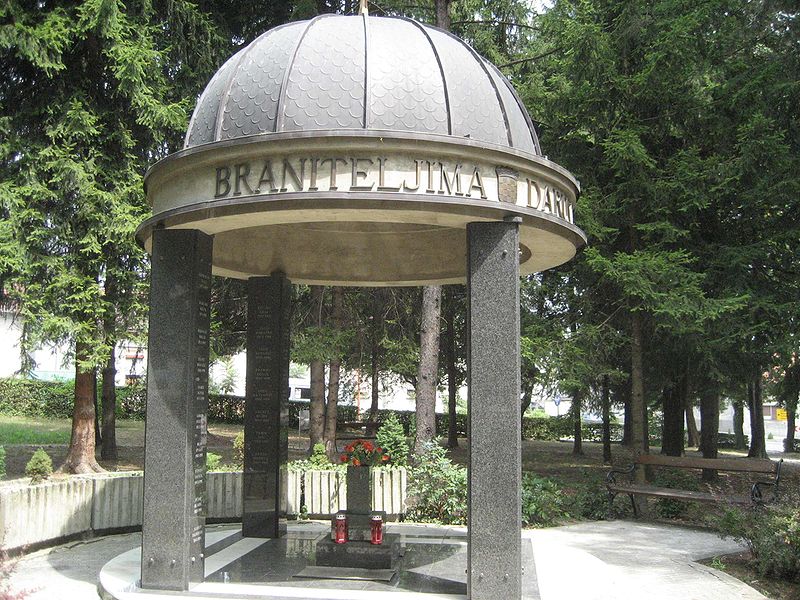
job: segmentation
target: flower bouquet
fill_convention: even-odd
[[[384,453],[382,448],[367,440],[358,439],[345,446],[344,452],[340,457],[341,463],[353,466],[375,466],[387,463],[390,459],[389,455]]]

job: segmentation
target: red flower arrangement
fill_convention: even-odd
[[[390,456],[384,453],[382,448],[367,440],[358,439],[345,446],[344,452],[340,457],[341,463],[356,466],[374,466],[386,463],[390,460]]]

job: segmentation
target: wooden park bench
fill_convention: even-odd
[[[609,513],[614,499],[619,493],[629,495],[635,515],[639,515],[634,495],[699,502],[724,503],[739,505],[760,505],[777,500],[780,480],[782,460],[775,462],[768,459],[736,458],[707,458],[684,456],[678,457],[655,454],[640,454],[635,462],[624,469],[613,469],[607,474],[606,483],[609,499]],[[711,470],[743,473],[771,477],[769,481],[757,480],[752,483],[749,495],[726,494],[719,492],[686,490],[633,483],[633,478],[637,468],[644,468],[649,466],[679,469]],[[629,481],[619,482],[616,477],[620,474],[630,476]],[[767,488],[771,492],[764,496]]]

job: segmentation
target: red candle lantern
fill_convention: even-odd
[[[335,518],[334,538],[334,542],[338,544],[345,544],[348,540],[348,531],[347,518],[345,514],[337,514]]]
[[[383,523],[381,515],[373,515],[371,518],[371,544],[376,545],[381,545],[383,540]]]

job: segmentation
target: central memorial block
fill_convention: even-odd
[[[171,262],[182,260],[181,236],[213,237],[212,273],[251,281],[248,324],[244,529],[246,535],[280,535],[280,466],[286,443],[281,428],[286,397],[288,330],[280,325],[289,304],[259,287],[265,279],[281,278],[280,298],[286,298],[289,282],[322,285],[385,286],[467,283],[469,301],[470,525],[468,591],[472,599],[520,598],[519,464],[518,397],[519,354],[518,277],[557,266],[571,259],[586,238],[574,222],[578,183],[566,170],[544,157],[529,115],[507,79],[469,46],[447,32],[404,18],[326,15],[269,30],[242,49],[219,69],[200,97],[189,126],[184,149],[154,164],[144,181],[153,216],[141,225],[136,235],[154,256],[152,305],[166,301],[173,286],[192,285],[193,278],[170,280]],[[170,394],[161,391],[149,399],[146,472],[145,506],[177,498],[175,510],[144,513],[146,535],[143,542],[143,585],[185,589],[205,559],[184,526],[194,523],[192,493],[203,488],[203,476],[184,461],[175,474],[191,482],[177,495],[164,465],[152,454],[162,448],[151,434],[153,415],[171,417],[156,426],[175,456],[194,452],[194,439],[183,430],[201,412],[205,394],[202,381],[179,380]],[[174,322],[156,309],[150,332],[151,350],[174,331],[187,343],[161,350],[175,370],[197,367],[208,355],[193,351],[185,318]],[[167,541],[168,558],[157,545]],[[170,381],[159,374],[158,387]]]

